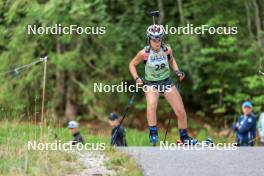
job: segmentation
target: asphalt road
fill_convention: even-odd
[[[209,148],[205,148],[204,150],[185,150],[181,149],[177,150],[168,150],[160,149],[160,147],[128,147],[126,148],[119,148],[117,149],[128,153],[131,157],[135,158],[138,164],[143,170],[145,176],[178,176],[176,175],[185,176],[203,176],[207,175],[222,176],[244,176],[248,175],[253,176],[260,176],[264,175],[264,147],[241,147],[234,150],[209,150]]]

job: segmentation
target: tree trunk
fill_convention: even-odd
[[[251,27],[251,20],[250,13],[250,9],[249,5],[248,0],[245,0],[244,3],[245,9],[246,9],[247,23],[248,31],[250,39],[253,39],[253,35]]]
[[[264,47],[264,46],[262,46],[262,34],[261,23],[260,8],[259,1],[257,0],[253,0],[253,2],[255,9],[255,19],[257,34],[257,41],[260,47],[263,47]]]
[[[57,67],[56,70],[56,87],[55,101],[55,108],[54,112],[56,112],[56,113],[59,117],[63,117],[64,115],[65,103],[64,99],[65,91],[64,76],[64,72],[60,71]],[[61,45],[59,41],[57,41],[56,46],[56,54],[59,55],[62,53],[62,49]]]
[[[68,71],[68,76],[66,97],[66,102],[65,117],[68,119],[74,119],[77,114],[77,110],[75,105],[76,101],[76,94],[77,94],[74,82],[73,81],[74,74],[69,72]]]
[[[187,56],[188,52],[186,44],[183,41],[182,43],[182,50],[183,60],[185,63],[187,67],[188,74],[189,74],[191,78],[192,74],[192,71],[191,66],[190,66],[188,61],[187,60]],[[177,2],[180,18],[180,24],[183,25],[185,24],[185,20],[184,15],[182,4],[182,0],[177,0]]]
[[[185,23],[183,12],[182,4],[182,0],[177,0],[177,3],[180,17],[181,24],[184,25]]]
[[[165,16],[163,4],[163,0],[157,0],[158,2],[158,8],[160,12],[160,15],[158,19],[158,24],[162,25],[164,21]]]

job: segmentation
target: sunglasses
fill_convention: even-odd
[[[154,42],[157,43],[161,42],[161,39],[150,39]]]

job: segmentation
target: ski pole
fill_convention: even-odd
[[[127,107],[126,107],[121,120],[114,134],[113,135],[112,139],[111,140],[111,145],[114,145],[115,144],[117,135],[120,128],[125,118],[128,114],[128,111],[129,109],[132,105],[136,96],[136,91],[134,91],[131,97],[128,102]]]
[[[164,138],[163,142],[164,141],[165,144],[166,140],[166,139],[168,131],[170,125],[171,119],[171,115],[170,115],[168,124],[166,130]]]
[[[170,115],[168,124],[166,130],[164,138],[163,142],[164,140],[164,144],[166,142],[167,134],[170,126],[171,120],[171,116],[173,115]],[[178,82],[176,86],[178,91],[180,92],[180,82]]]

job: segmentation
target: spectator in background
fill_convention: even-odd
[[[120,146],[127,146],[125,135],[125,131],[123,127],[120,124],[118,117],[118,115],[112,112],[111,114],[110,112],[109,119],[109,123],[112,128],[111,137],[111,145]]]
[[[72,145],[77,145],[75,144],[80,143],[84,144],[84,142],[83,138],[78,130],[78,123],[75,121],[70,121],[68,124],[68,128],[70,131],[73,137],[72,141]]]
[[[254,146],[256,134],[256,118],[254,114],[252,112],[253,107],[251,102],[249,101],[245,101],[242,105],[242,109],[243,113],[238,119],[238,121],[234,124],[233,125],[233,129],[236,133],[236,141],[238,146]]]
[[[264,105],[262,108],[262,111],[259,118],[258,125],[258,133],[259,131],[261,145],[264,146]]]

